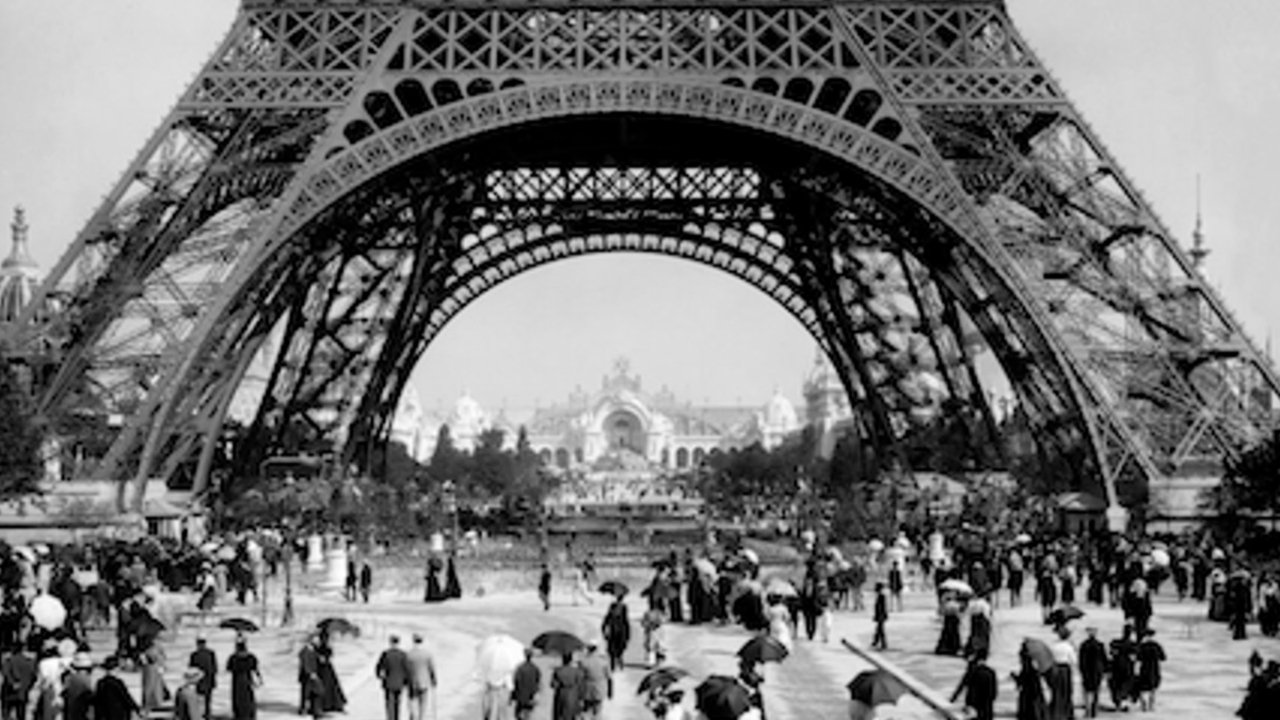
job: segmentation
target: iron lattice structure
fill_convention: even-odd
[[[246,0],[227,36],[58,263],[21,320],[7,331],[11,353],[37,370],[40,410],[51,418],[125,416],[95,472],[124,482],[188,474],[200,490],[207,483],[228,409],[248,365],[270,335],[281,338],[251,433],[249,466],[299,433],[330,442],[349,460],[386,436],[393,408],[416,360],[446,322],[488,289],[537,265],[592,252],[649,252],[685,258],[730,272],[769,294],[817,337],[855,400],[862,436],[885,451],[950,398],[991,419],[973,359],[981,346],[999,358],[1039,442],[1115,503],[1118,482],[1165,483],[1204,460],[1218,461],[1270,431],[1277,377],[994,0],[696,0]]]

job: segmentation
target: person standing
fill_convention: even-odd
[[[94,694],[94,720],[131,720],[141,713],[141,709],[122,680],[115,673],[119,661],[114,657],[109,657],[100,664],[105,674],[97,682]]]
[[[610,669],[620,671],[623,667],[623,656],[629,643],[631,628],[628,616],[628,609],[624,601],[624,593],[618,592],[606,613],[602,623],[601,631],[606,643]]]
[[[562,665],[554,670],[551,679],[551,686],[554,692],[551,720],[579,720],[583,709],[583,699],[586,682],[586,675],[582,668],[573,663],[573,653],[562,653]]]
[[[445,595],[447,599],[458,599],[462,597],[459,577],[457,572],[455,556],[451,553],[447,559],[446,568],[446,574]]]
[[[1054,664],[1046,674],[1051,693],[1049,707],[1048,720],[1074,720],[1072,668],[1077,664],[1076,651],[1069,641],[1070,631],[1064,624],[1057,627],[1059,641],[1050,646]]]
[[[0,704],[3,720],[26,720],[30,692],[35,683],[37,666],[34,657],[20,645],[13,653],[5,657],[0,666]]]
[[[1133,687],[1136,646],[1133,640],[1133,625],[1126,623],[1120,637],[1110,641],[1109,673],[1108,684],[1112,701],[1117,711],[1127,711],[1134,694]]]
[[[359,576],[354,558],[349,558],[347,562],[347,567],[345,581],[345,600],[353,602],[357,599],[357,589]]]
[[[973,654],[967,669],[959,684],[951,697],[951,702],[955,703],[963,691],[965,695],[965,706],[973,710],[975,720],[994,720],[994,704],[998,691],[996,674],[986,662],[987,652],[985,648]]]
[[[165,655],[159,643],[152,639],[141,652],[140,662],[141,666],[141,703],[144,716],[150,714],[168,702],[169,691],[165,684],[163,676],[165,660]]]
[[[873,619],[875,623],[875,631],[872,643],[872,649],[887,650],[887,640],[885,630],[885,624],[888,618],[888,600],[883,582],[877,582],[875,586],[876,595],[873,612]]]
[[[437,679],[433,656],[424,645],[422,635],[416,632],[413,636],[413,645],[406,655],[409,669],[409,720],[426,720],[428,695],[437,688]]]
[[[961,654],[960,613],[960,605],[958,601],[949,597],[942,605],[942,625],[939,637],[935,647],[935,654],[955,656]]]
[[[1167,659],[1164,650],[1153,638],[1155,631],[1147,628],[1136,650],[1138,668],[1135,686],[1135,690],[1138,695],[1141,708],[1144,712],[1154,710],[1156,693],[1162,683],[1161,663]]]
[[[401,696],[407,686],[411,672],[406,654],[399,647],[399,636],[391,635],[389,639],[390,646],[381,653],[376,666],[376,674],[381,682],[384,692],[386,720],[399,720]]]
[[[360,592],[363,602],[368,604],[372,585],[372,569],[367,560],[362,563],[359,580]]]
[[[1084,710],[1085,717],[1092,718],[1097,716],[1100,690],[1107,668],[1107,650],[1103,643],[1097,639],[1097,627],[1086,627],[1087,638],[1081,643],[1079,650],[1079,665],[1083,690]]]
[[[72,659],[70,669],[63,681],[62,696],[63,720],[91,720],[94,701],[93,683],[90,674],[93,668],[93,663],[87,653],[77,652]]]
[[[550,602],[552,578],[548,565],[544,563],[542,566],[538,586],[538,595],[544,607],[544,611],[549,611],[550,607]]]
[[[298,715],[310,714],[313,718],[318,718],[322,712],[320,707],[321,683],[319,676],[319,656],[315,646],[316,640],[314,635],[309,638],[299,653],[299,659],[298,680],[300,688]]]
[[[970,625],[969,636],[965,646],[964,653],[966,657],[973,657],[981,653],[985,658],[989,653],[992,628],[990,617],[990,606],[987,601],[979,599],[972,602],[969,609],[970,613]]]
[[[511,699],[515,707],[516,720],[529,720],[536,705],[537,697],[541,689],[541,671],[533,661],[534,650],[526,647],[524,651],[525,661],[515,669],[513,676],[513,684]]]
[[[196,650],[190,654],[188,666],[198,668],[202,673],[202,677],[196,685],[196,691],[202,696],[204,704],[203,720],[211,720],[211,702],[213,691],[216,686],[217,661],[216,654],[207,647],[207,639],[202,635],[198,635],[196,639]]]
[[[226,669],[231,674],[231,700],[233,720],[256,720],[256,688],[263,684],[257,657],[247,650],[247,641],[242,637],[237,637],[235,650],[228,660]]]
[[[1016,715],[1016,720],[1046,720],[1048,716],[1046,704],[1040,675],[1035,666],[1025,644],[1019,653],[1020,665],[1020,671],[1011,675],[1018,688]]]
[[[590,639],[586,646],[586,655],[579,661],[584,674],[583,720],[596,720],[600,718],[604,701],[613,697],[613,686],[610,660],[599,652],[598,641]]]
[[[202,679],[203,672],[198,668],[190,667],[185,670],[183,677],[183,683],[180,687],[175,697],[173,719],[178,720],[200,720],[204,707],[204,703],[196,686]]]

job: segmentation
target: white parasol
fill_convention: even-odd
[[[67,612],[61,601],[50,595],[40,595],[32,601],[28,612],[38,626],[50,630],[62,627],[67,617]]]
[[[480,644],[477,650],[476,665],[476,674],[485,683],[491,685],[510,685],[516,668],[524,661],[524,645],[510,635],[500,634],[487,637]]]
[[[1170,564],[1171,560],[1169,553],[1163,549],[1157,548],[1151,551],[1151,557],[1153,562],[1157,565],[1164,567],[1166,567]]]
[[[868,548],[874,553],[878,553],[884,549],[884,543],[878,539],[873,539],[868,542]]]
[[[748,548],[743,548],[740,552],[741,556],[754,565],[760,565],[759,555],[753,550]]]

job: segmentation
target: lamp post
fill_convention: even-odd
[[[456,555],[458,544],[459,523],[456,492],[456,486],[452,480],[446,480],[442,485],[442,503],[444,512],[450,516],[451,524],[450,556]]]

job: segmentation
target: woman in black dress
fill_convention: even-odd
[[[231,697],[233,720],[256,720],[256,704],[255,689],[263,683],[257,658],[247,648],[247,644],[243,636],[236,639],[234,652],[228,659],[226,668],[231,676]]]
[[[321,693],[318,699],[319,709],[323,712],[344,712],[347,701],[339,680],[332,664],[333,651],[328,633],[321,633],[316,651],[318,658],[318,675],[321,685]]]
[[[1016,720],[1047,720],[1047,709],[1040,674],[1036,669],[1029,654],[1024,646],[1019,655],[1021,664],[1020,671],[1011,675],[1018,689]]]
[[[1138,668],[1135,686],[1135,690],[1138,694],[1141,707],[1143,711],[1150,711],[1154,709],[1156,692],[1161,684],[1161,663],[1167,658],[1163,649],[1152,637],[1156,631],[1148,629],[1144,634],[1143,640],[1137,646],[1137,656]]]
[[[953,599],[948,599],[943,603],[942,612],[942,629],[935,650],[935,654],[942,655],[959,655],[961,651],[960,616],[960,605]]]

